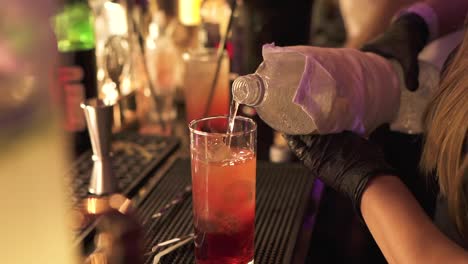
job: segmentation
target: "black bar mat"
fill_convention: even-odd
[[[283,263],[292,264],[294,249],[299,238],[306,209],[310,201],[311,194],[314,184],[314,179],[300,164],[290,164],[284,165],[267,163],[259,161],[257,165],[256,229],[255,248],[255,263],[267,264]],[[150,252],[152,246],[169,239],[186,235],[192,232],[192,220],[191,197],[189,193],[184,200],[168,210],[159,219],[152,219],[151,216],[166,205],[178,195],[184,192],[184,188],[191,184],[190,165],[190,160],[178,160],[168,172],[140,204],[138,208],[138,216],[143,225],[145,232],[145,253]],[[193,244],[189,243],[162,257],[161,263],[194,263]],[[153,263],[154,254],[147,256],[145,263]]]
[[[123,132],[113,136],[112,147],[113,154],[112,159],[113,170],[117,179],[119,189],[122,194],[128,197],[133,197],[133,195],[145,181],[157,168],[162,162],[166,158],[176,149],[179,143],[178,139],[174,137],[167,137],[151,135],[142,135],[135,132]],[[67,178],[70,184],[69,195],[71,198],[72,204],[76,205],[88,195],[88,189],[93,163],[91,157],[93,153],[89,150],[83,154],[72,164],[72,168],[68,173]]]

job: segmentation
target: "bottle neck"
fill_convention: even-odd
[[[242,104],[254,107],[262,103],[265,95],[265,90],[266,86],[261,76],[257,74],[250,74],[248,75],[240,76],[234,80],[232,87],[232,91],[233,99],[240,104]]]

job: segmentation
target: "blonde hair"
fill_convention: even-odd
[[[456,226],[460,234],[464,236],[465,240],[468,238],[467,227],[468,229],[468,191],[465,187],[468,176],[468,159],[466,153],[467,149],[468,109],[468,35],[465,29],[464,39],[455,55],[454,55],[452,63],[448,66],[441,80],[439,89],[434,96],[426,112],[424,120],[426,131],[425,142],[421,162],[422,169],[427,173],[436,172],[441,192],[447,199],[449,214]]]

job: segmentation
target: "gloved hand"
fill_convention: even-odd
[[[354,133],[345,131],[339,134],[317,135],[304,135],[298,136],[284,135],[292,152],[302,161],[305,166],[328,186],[345,195],[350,198],[357,212],[360,216],[360,208],[361,198],[367,184],[372,178],[378,175],[396,175],[394,169],[385,161],[383,153],[378,146]]]
[[[417,57],[418,55],[428,42],[429,34],[428,27],[423,18],[413,13],[409,13],[403,15],[393,22],[385,32],[369,43],[365,44],[361,49],[362,51],[373,52],[386,58],[395,59],[401,64],[405,79],[406,86],[409,90],[413,91],[418,88],[418,76],[419,70]]]

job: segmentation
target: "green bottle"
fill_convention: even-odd
[[[88,98],[97,97],[97,76],[95,46],[94,25],[94,21],[92,12],[86,0],[65,0],[63,8],[53,19],[54,28],[57,40],[61,64],[58,71],[58,76],[63,98],[65,130],[69,133],[70,137],[73,142],[73,151],[76,157],[91,147],[88,133],[86,127],[86,122],[79,104]]]

